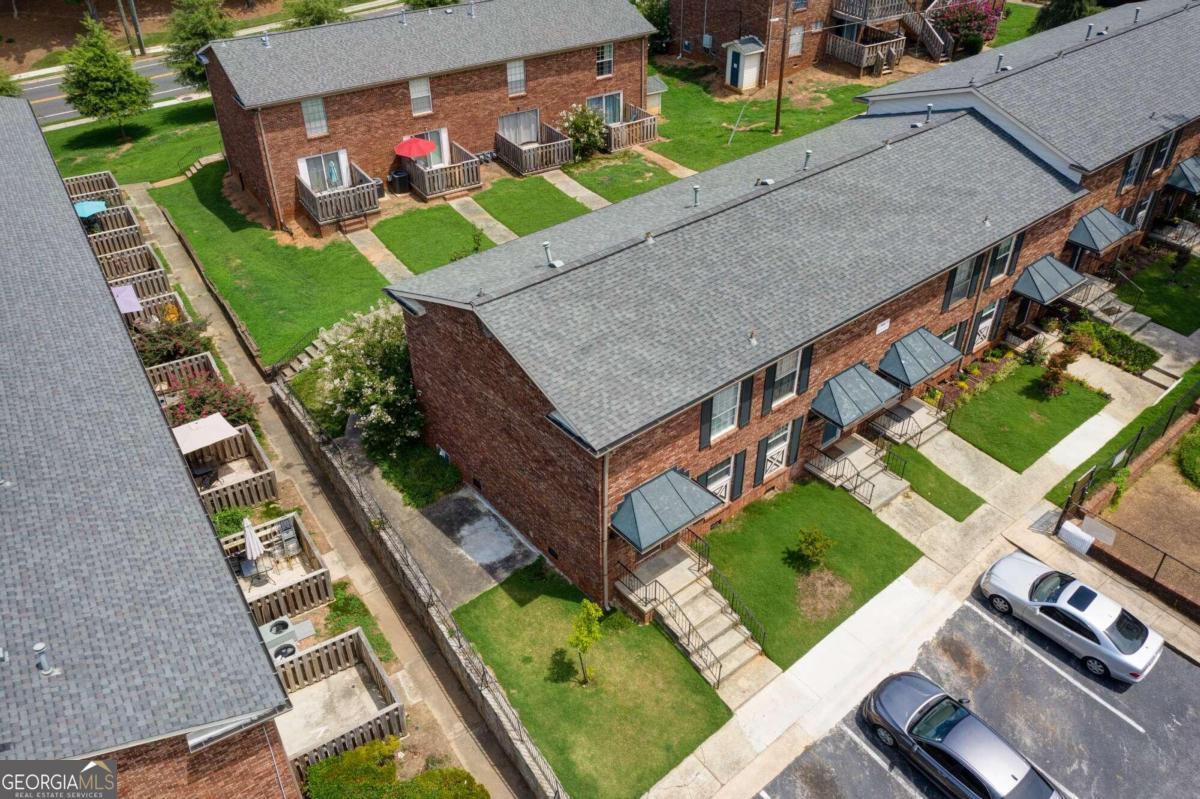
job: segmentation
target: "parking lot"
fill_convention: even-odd
[[[969,697],[972,710],[988,722],[1064,789],[1068,799],[1141,799],[1200,796],[1200,669],[1169,648],[1143,683],[1129,687],[1110,680],[1093,678],[1065,651],[1033,629],[1007,617],[997,617],[975,597],[958,610],[932,640],[923,645],[913,669],[929,677],[956,697]],[[780,773],[759,795],[761,799],[914,799],[944,796],[899,755],[877,745],[855,710]]]

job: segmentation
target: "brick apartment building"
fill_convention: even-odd
[[[937,414],[911,397],[1037,317],[1043,306],[1090,290],[1096,270],[1140,237],[1155,217],[1196,196],[1179,172],[1200,164],[1200,102],[1188,56],[1168,46],[1200,30],[1200,6],[1144,2],[1136,25],[1132,9],[1117,8],[1006,47],[1010,69],[997,71],[995,54],[984,54],[867,94],[864,115],[394,285],[386,291],[405,308],[415,381],[427,416],[427,441],[441,448],[482,493],[590,596],[611,604],[618,576],[691,533],[701,535],[750,502],[809,473],[846,487],[870,505],[869,487],[885,492],[889,473],[881,467],[874,487],[852,484],[854,459],[863,455],[856,432],[869,425],[891,434],[912,415]],[[1084,42],[1089,23],[1109,33]]]
[[[610,125],[632,124],[645,116],[647,38],[654,30],[627,0],[485,0],[419,12],[404,12],[287,32],[212,42],[198,54],[205,61],[229,169],[282,227],[302,209],[322,225],[378,211],[374,183],[402,165],[410,174],[414,192],[426,198],[479,186],[479,158],[497,153],[521,168],[521,152],[539,156],[525,171],[561,164],[570,157],[570,143],[554,127],[561,112],[576,104],[588,104],[602,113]],[[415,136],[431,140],[437,148],[426,157],[400,160],[392,150],[402,139]]]
[[[115,759],[119,797],[130,799],[230,799],[301,799],[272,718],[291,706],[235,582],[74,210],[27,100],[0,97],[0,131],[5,169],[22,176],[0,192],[0,277],[7,288],[0,300],[0,365],[5,387],[0,403],[5,432],[0,437],[0,572],[5,587],[0,626],[0,760]],[[37,644],[45,645],[45,661],[38,661]]]

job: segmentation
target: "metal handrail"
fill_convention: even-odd
[[[810,465],[822,476],[834,483],[839,483],[846,478],[845,468],[849,461],[834,459],[814,445],[808,445],[811,452],[810,457],[806,460],[806,465]]]
[[[1139,304],[1144,298],[1145,294],[1145,290],[1136,283],[1131,276],[1122,271],[1121,264],[1118,262],[1111,267],[1111,273],[1131,286],[1137,292],[1135,300],[1131,305],[1131,310],[1136,311]]]
[[[761,648],[765,648],[766,630],[763,624],[736,591],[728,577],[713,563],[707,576],[714,588],[729,604],[731,609],[745,628]]]
[[[685,528],[682,535],[685,549],[696,558],[699,569],[702,573],[708,569],[711,565],[709,542],[698,535],[690,528]]]

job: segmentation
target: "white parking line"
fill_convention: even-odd
[[[1142,734],[1146,734],[1146,730],[1120,710],[1112,705],[1080,682],[1029,644],[972,602],[967,602],[966,606],[982,618],[989,624],[1017,643],[1085,694]]]
[[[758,796],[762,799],[772,799],[768,793],[764,789],[759,792]]]
[[[859,736],[843,722],[838,725],[846,735],[883,768],[894,781],[903,788],[906,793],[914,799],[924,799],[904,777],[895,772],[890,764],[869,744]]]

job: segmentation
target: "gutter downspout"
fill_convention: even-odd
[[[271,199],[273,218],[278,229],[284,227],[280,213],[279,200],[270,155],[265,143],[265,133],[261,119],[261,109],[254,109],[255,121],[258,132],[259,148],[264,160]]]
[[[602,538],[603,584],[603,605],[606,610],[611,609],[609,578],[608,543],[608,515],[609,453],[604,453],[603,462],[601,510],[602,514],[600,527]]]

